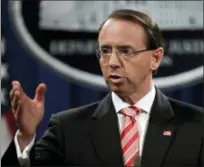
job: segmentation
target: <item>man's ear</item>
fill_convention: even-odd
[[[158,48],[153,51],[151,65],[151,69],[152,71],[156,71],[159,67],[162,61],[163,57],[164,49],[161,47]]]

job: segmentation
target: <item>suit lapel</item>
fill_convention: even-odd
[[[156,91],[156,95],[152,108],[148,126],[146,133],[143,150],[142,157],[142,164],[145,165],[158,165],[158,166],[163,164],[169,148],[174,137],[175,137],[176,133],[176,125],[177,123],[175,118],[174,120],[174,114],[169,102],[168,98],[161,93],[157,88]]]
[[[92,117],[90,127],[90,137],[92,141],[94,147],[101,163],[101,164],[106,166],[109,165],[115,166],[115,165],[119,166],[123,166],[122,152],[120,142],[120,138],[118,122],[117,114],[116,114],[111,98],[111,97],[110,93],[107,97],[102,100]]]

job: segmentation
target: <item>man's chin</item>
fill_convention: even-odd
[[[119,95],[119,96],[123,96],[128,94],[131,92],[128,92],[127,87],[123,84],[118,84],[108,83],[108,86],[111,91]]]
[[[109,86],[110,90],[116,93],[117,94],[121,94],[123,91],[123,86],[121,85],[111,84],[107,85]]]
[[[115,83],[109,80],[106,81],[106,82],[110,90],[116,93],[116,92],[120,93],[119,92],[123,91],[124,87],[124,83],[123,82],[117,83]]]

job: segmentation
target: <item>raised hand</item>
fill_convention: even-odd
[[[19,82],[17,81],[13,81],[12,84],[12,89],[10,93],[10,96],[13,114],[19,130],[21,134],[25,137],[33,136],[35,134],[37,126],[38,126],[43,117],[44,113],[45,94],[46,90],[46,85],[44,84],[39,84],[36,90],[34,99],[29,98],[23,90]]]

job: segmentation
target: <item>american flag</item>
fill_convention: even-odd
[[[163,134],[165,136],[171,136],[172,134],[172,132],[170,131],[164,131]]]
[[[15,124],[11,108],[9,97],[9,93],[11,89],[11,77],[8,71],[9,71],[9,65],[7,61],[6,44],[6,40],[3,33],[1,32],[1,75],[1,118],[0,129],[1,127],[0,136],[0,140],[1,148],[0,146],[1,155],[1,159],[4,154],[13,138],[16,128],[15,129]]]

